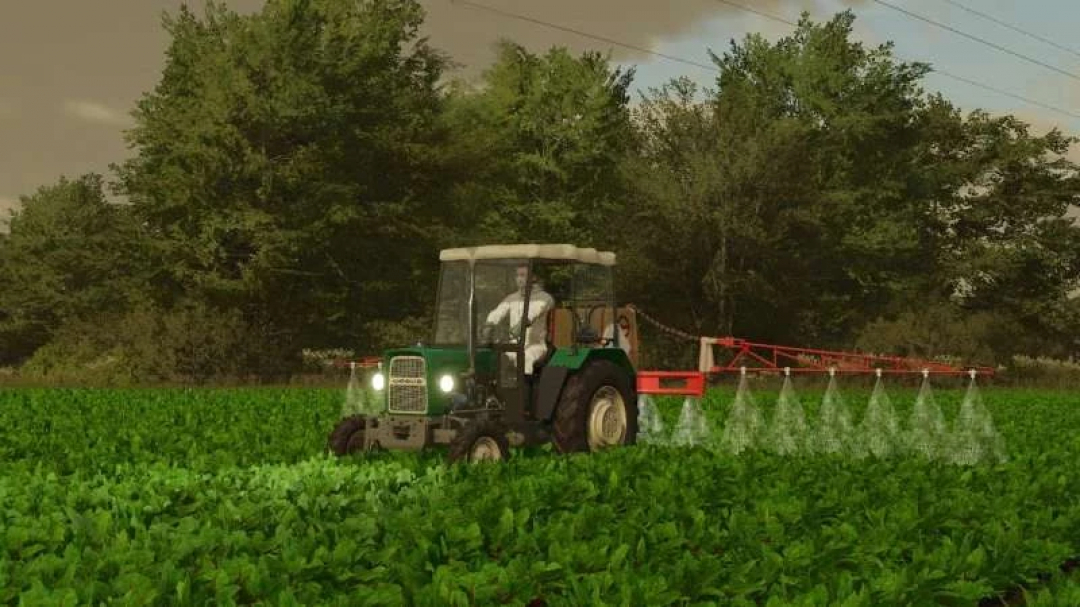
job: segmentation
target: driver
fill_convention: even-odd
[[[554,307],[554,298],[544,290],[540,281],[534,278],[529,302],[528,319],[524,348],[524,374],[531,375],[536,361],[544,356],[547,351],[547,327],[545,322],[533,323],[536,319]],[[510,294],[494,309],[488,315],[486,321],[488,328],[500,322],[508,313],[512,336],[519,336],[525,298],[525,288],[528,276],[528,265],[522,264],[517,267],[516,272],[517,291]]]

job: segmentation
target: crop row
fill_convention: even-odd
[[[784,457],[754,450],[735,457],[705,450],[644,445],[591,456],[520,454],[507,464],[445,468],[436,456],[388,454],[337,461],[321,456],[323,439],[339,408],[338,394],[302,391],[4,392],[4,476],[0,478],[0,602],[157,604],[236,603],[390,605],[523,604],[540,597],[549,605],[611,604],[972,605],[981,597],[1030,581],[1080,550],[1080,472],[1073,464],[1080,453],[1080,418],[1067,394],[1010,391],[985,398],[1009,451],[1008,462],[967,467],[942,465],[910,457],[852,459],[839,456]],[[1077,593],[1071,580],[1058,580],[1035,600],[1061,600]],[[47,441],[13,441],[13,428],[38,428],[36,437],[68,446],[67,452],[49,451]],[[731,395],[718,391],[704,409],[720,425]],[[942,408],[954,412],[962,393],[939,393]],[[664,402],[670,415],[679,402]],[[804,397],[810,415],[814,398]]]

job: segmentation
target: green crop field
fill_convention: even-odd
[[[785,455],[753,448],[736,455],[712,448],[645,444],[595,455],[565,457],[541,450],[515,454],[510,463],[446,467],[439,454],[386,453],[336,460],[324,455],[325,438],[341,411],[344,391],[299,389],[113,390],[9,389],[0,394],[0,602],[21,605],[150,604],[511,605],[977,605],[980,599],[1024,583],[1039,586],[1029,604],[1080,605],[1080,585],[1055,571],[1080,549],[1080,398],[1074,394],[982,388],[983,401],[1004,441],[1007,459],[959,466],[902,451],[886,457],[798,452]],[[703,405],[713,438],[721,434],[736,392],[728,388],[713,391]],[[888,392],[901,424],[906,424],[918,389],[896,387]],[[949,423],[958,416],[964,390],[938,390],[933,395]],[[822,391],[799,392],[808,423],[815,424]],[[659,403],[668,429],[676,426],[682,401],[668,398]],[[775,416],[777,391],[754,393],[767,421]],[[856,418],[862,416],[870,393],[843,392]]]

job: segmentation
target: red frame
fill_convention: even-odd
[[[706,375],[701,372],[669,371],[650,371],[642,370],[637,372],[637,392],[641,394],[662,395],[680,395],[698,397],[702,397],[705,391],[706,381]],[[664,383],[678,382],[679,386],[663,386]]]
[[[381,357],[375,356],[368,356],[355,361],[339,360],[334,361],[334,367],[347,367],[353,364],[358,368],[377,368],[381,361]]]
[[[701,338],[701,348],[719,347],[734,352],[736,356],[725,366],[712,365],[706,372],[713,374],[740,372],[743,365],[752,372],[782,372],[789,368],[791,373],[827,373],[834,369],[837,374],[867,374],[880,372],[884,374],[921,374],[925,370],[931,375],[965,375],[974,370],[978,375],[993,376],[995,371],[993,367],[963,367],[935,361],[893,356],[885,356],[782,346],[750,342],[741,338],[725,337],[721,338]],[[753,366],[748,363],[757,363],[763,366]]]

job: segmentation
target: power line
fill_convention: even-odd
[[[527,22],[557,30],[600,41],[660,57],[673,61],[713,71],[720,72],[716,66],[702,63],[654,51],[641,47],[559,25],[492,7],[467,0],[451,0],[451,4],[461,4],[509,18]]]
[[[933,72],[958,81],[1021,101],[1074,118],[1080,118],[1079,114],[1022,96],[940,69],[935,66],[931,66]],[[797,23],[788,19],[763,12],[729,0],[715,0],[716,2],[742,10],[782,23],[797,27]],[[897,57],[907,61],[911,60],[897,53]]]
[[[451,0],[451,4],[459,4],[505,17],[565,32],[644,53],[680,63],[686,64],[716,72],[721,71],[714,65],[709,65],[687,59],[650,50],[645,48],[538,19],[500,9],[468,0]],[[954,80],[1074,118],[1080,118],[1080,114],[1074,113],[967,78],[946,71],[932,66],[933,72]],[[792,26],[798,26],[796,22],[760,11],[729,0],[715,0],[716,2],[775,21]],[[897,54],[903,60],[909,60]]]
[[[936,68],[932,68],[934,72],[961,82],[1003,95],[1070,117],[1080,119],[1080,114],[1075,113],[1058,107],[1053,106],[1022,96],[1018,95],[987,85]]]
[[[769,14],[759,10],[748,7],[738,3],[732,2],[728,0],[715,0],[716,2],[751,13],[792,26],[798,26],[798,23],[784,18]]]
[[[892,9],[914,18],[957,34],[995,49],[1008,54],[1046,68],[1079,81],[1080,81],[1080,75],[1060,69],[1052,65],[1011,50],[977,36],[970,34],[899,7],[891,3],[884,0],[873,0],[874,2]]]
[[[970,13],[991,21],[1009,29],[1045,43],[1058,49],[1080,57],[1080,52],[1033,33],[1027,31],[996,18],[990,15],[966,6],[954,0],[941,0],[947,3]]]

